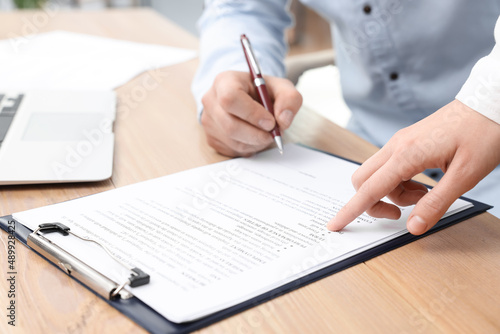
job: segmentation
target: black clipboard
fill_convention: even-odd
[[[423,235],[415,236],[409,233],[403,235],[344,260],[331,265],[241,303],[194,321],[180,324],[171,322],[139,299],[135,297],[128,299],[120,299],[112,300],[104,298],[82,282],[73,277],[77,281],[110,305],[151,333],[188,333],[205,327],[263,303],[272,299],[350,267],[369,260],[377,256],[455,224],[484,212],[493,206],[463,197],[460,198],[471,203],[472,207],[440,220],[433,228]],[[0,228],[11,234],[27,247],[31,249],[27,244],[28,237],[33,231],[16,221],[10,216],[0,217]],[[326,152],[319,151],[351,162],[352,161]],[[44,257],[48,261],[61,270],[62,269]]]

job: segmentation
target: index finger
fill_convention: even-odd
[[[327,228],[333,231],[339,231],[367,210],[373,206],[397,187],[402,180],[402,177],[396,173],[398,169],[394,159],[390,159],[390,160],[369,177],[359,188],[355,195],[351,199],[349,202],[340,209],[335,217],[328,223]]]
[[[247,91],[240,87],[233,87],[225,85],[222,85],[216,89],[216,96],[222,108],[228,113],[266,131],[271,131],[275,125],[275,120],[272,114],[268,111],[257,101],[252,98]]]

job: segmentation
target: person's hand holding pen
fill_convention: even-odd
[[[286,79],[276,77],[264,76],[268,92],[274,108],[274,116],[259,103],[259,97],[251,76],[248,72],[227,71],[220,74],[216,78],[212,86],[202,99],[204,108],[201,118],[201,122],[205,130],[208,143],[221,154],[228,156],[249,156],[270,146],[274,140],[270,133],[277,124],[280,130],[286,130],[291,124],[302,103],[302,98],[300,94],[295,88],[292,82]]]

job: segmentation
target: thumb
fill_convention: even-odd
[[[415,235],[419,235],[425,233],[437,223],[441,219],[453,202],[469,189],[463,179],[460,179],[455,171],[450,169],[447,172],[435,187],[420,199],[410,215],[407,222],[407,228],[409,232]]]
[[[266,79],[270,95],[274,100],[274,107],[275,117],[279,126],[282,130],[289,128],[294,118],[302,104],[302,97],[291,81],[281,78],[271,77]]]

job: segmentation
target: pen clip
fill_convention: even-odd
[[[249,40],[246,36],[247,35],[243,34],[240,39],[246,56],[247,56],[248,62],[253,71],[255,76],[261,75],[261,70],[253,51],[252,47]]]

